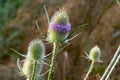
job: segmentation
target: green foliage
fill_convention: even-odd
[[[4,56],[5,55],[9,55],[9,51],[10,49],[9,48],[13,46],[14,46],[20,42],[14,40],[13,42],[14,37],[15,38],[19,35],[19,31],[15,30],[11,30],[13,31],[9,32],[9,34],[6,34],[6,37],[4,33],[4,35],[0,34],[0,44],[1,42],[0,47],[0,58]]]
[[[13,28],[9,30],[9,28],[7,31],[6,23],[8,26],[8,22],[14,18],[18,8],[19,8],[20,4],[21,4],[20,0],[0,0],[0,58],[4,56],[4,55],[8,55],[9,51],[9,49],[11,46],[15,46],[18,42],[14,41],[16,40],[13,41],[13,39],[17,37],[19,34],[20,33],[17,29]]]
[[[0,26],[5,27],[4,26],[4,24],[8,21],[12,19],[15,15],[16,12],[19,7],[21,2],[19,1],[21,0],[1,0],[0,3],[1,4],[0,7]],[[0,28],[1,28],[2,27],[0,27]]]

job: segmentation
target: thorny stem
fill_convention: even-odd
[[[95,62],[96,61],[92,60],[91,65],[84,79],[84,80],[88,80],[87,79],[93,68],[93,66]]]
[[[56,52],[57,44],[55,43],[53,43],[53,51],[51,61],[49,72],[48,76],[48,80],[51,80],[54,67],[55,60],[56,56]]]
[[[35,59],[33,63],[33,68],[31,80],[35,80],[35,76],[37,64],[37,61]]]
[[[104,73],[101,79],[99,80],[107,80],[111,73],[115,67],[120,58],[120,46],[119,46],[113,58],[112,59],[112,60],[109,65],[105,72]]]

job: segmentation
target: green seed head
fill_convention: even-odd
[[[90,52],[89,56],[91,60],[96,60],[96,61],[100,59],[101,53],[100,48],[97,46],[96,46],[92,48]]]
[[[28,51],[27,56],[23,64],[22,71],[22,72],[28,79],[31,78],[32,74],[34,61],[38,62],[36,64],[36,68],[35,73],[37,76],[40,72],[42,68],[43,64],[39,64],[38,61],[41,62],[43,60],[45,53],[45,49],[44,45],[42,41],[38,39],[31,41],[28,47]]]
[[[32,60],[26,59],[24,62],[22,70],[22,72],[28,79],[31,75],[32,71]]]
[[[26,58],[26,59],[23,64],[22,73],[25,74],[23,75],[29,79],[30,77],[31,79],[33,68],[33,60]],[[37,62],[37,68],[36,66],[35,74],[37,74],[36,76],[37,78],[37,75],[41,72],[43,64],[38,64]]]
[[[45,54],[45,49],[44,45],[42,41],[37,39],[38,40],[35,40],[31,41],[28,47],[28,52],[27,56],[30,58],[34,59],[35,60],[41,60]]]

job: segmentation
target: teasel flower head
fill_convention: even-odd
[[[42,61],[45,55],[45,49],[44,45],[42,41],[38,39],[31,41],[28,47],[28,51],[25,61],[24,61],[22,69],[21,69],[24,76],[26,76],[28,80],[31,78],[33,69],[33,65],[34,61],[37,61],[35,73],[36,75],[35,77],[37,78],[37,74],[38,76],[41,71],[42,67],[43,66]]]
[[[27,56],[28,57],[35,60],[39,60],[38,61],[42,59],[45,54],[45,47],[42,41],[38,39],[34,39],[36,40],[31,41],[28,47],[28,51]]]
[[[99,47],[97,46],[93,47],[90,51],[89,56],[91,60],[99,61],[100,60],[101,52]]]
[[[52,18],[49,24],[48,35],[48,40],[51,42],[59,43],[64,41],[67,37],[68,36],[71,29],[71,25],[69,21],[68,17],[65,10],[63,9],[60,10],[56,12],[55,13]]]
[[[102,62],[101,58],[100,60],[101,55],[101,51],[99,47],[97,45],[91,49],[88,56],[87,52],[86,55],[87,57],[86,58],[90,60],[93,60],[97,62]]]

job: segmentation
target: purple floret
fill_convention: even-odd
[[[65,24],[61,23],[55,23],[51,22],[49,26],[50,29],[52,29],[61,34],[65,34],[69,32],[71,30],[71,26],[70,23]]]

